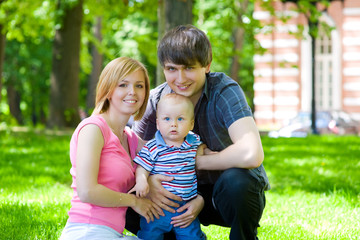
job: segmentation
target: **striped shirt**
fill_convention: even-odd
[[[145,169],[150,172],[150,175],[161,174],[175,178],[170,182],[162,182],[163,187],[170,192],[178,196],[182,197],[183,200],[187,201],[197,196],[197,181],[195,169],[195,159],[197,148],[201,143],[199,136],[190,131],[189,133],[180,147],[172,146],[167,145],[163,139],[160,132],[156,131],[155,138],[147,142],[135,158],[134,161]]]
[[[214,151],[220,151],[233,144],[229,134],[228,129],[234,122],[244,117],[252,116],[252,111],[247,103],[245,95],[239,84],[223,73],[217,72],[207,74],[204,88],[202,94],[195,107],[195,125],[193,131],[201,137],[202,142],[206,144],[208,148]],[[165,82],[151,91],[147,108],[145,113],[141,121],[136,122],[133,129],[141,138],[147,140],[152,138],[156,130],[156,107],[159,100],[165,94],[172,92],[171,88]],[[214,184],[223,171],[200,171],[198,175],[199,184]],[[259,179],[265,189],[269,189],[269,182],[262,163],[258,168],[250,169],[251,174],[255,177]]]

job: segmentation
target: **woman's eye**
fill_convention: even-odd
[[[126,87],[128,85],[124,83],[123,83],[118,86],[120,87]]]
[[[139,84],[140,85],[135,86],[138,88],[144,88],[144,86]]]

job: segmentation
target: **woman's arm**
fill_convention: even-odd
[[[99,169],[100,157],[104,142],[103,136],[99,127],[92,124],[90,124],[83,127],[79,133],[76,160],[76,182],[78,195],[81,201],[103,207],[131,207],[140,214],[144,216],[148,220],[153,220],[153,215],[158,216],[153,203],[147,199],[139,198],[131,194],[117,192],[97,183]]]

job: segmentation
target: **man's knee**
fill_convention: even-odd
[[[253,180],[254,180],[250,173],[251,172],[247,169],[236,168],[233,168],[226,170],[220,177],[215,185],[215,189],[214,193],[219,192],[223,195],[229,195],[232,197],[239,195],[240,196],[246,194],[246,192],[250,191],[254,184],[253,185]]]

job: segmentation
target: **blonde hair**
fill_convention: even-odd
[[[187,105],[190,115],[191,113],[191,118],[194,119],[194,106],[190,99],[188,97],[178,94],[174,92],[175,93],[170,93],[163,96],[159,101],[157,105],[157,114],[161,108],[164,104],[168,105],[169,104],[173,105],[174,104],[183,104]]]
[[[124,79],[129,75],[139,70],[143,71],[145,78],[145,98],[143,103],[139,110],[134,114],[134,120],[140,120],[145,112],[149,96],[150,88],[150,84],[147,70],[143,64],[136,60],[128,57],[120,57],[113,60],[106,65],[101,74],[97,85],[96,92],[95,108],[94,109],[93,114],[98,114],[103,113],[108,111],[110,105],[109,98],[112,94],[116,87],[119,82]]]

